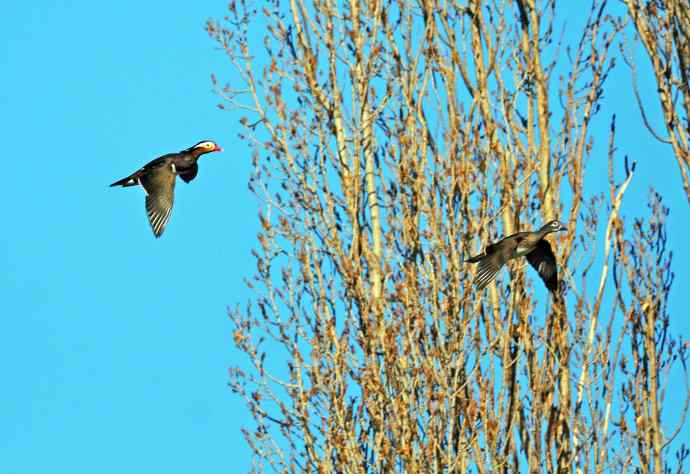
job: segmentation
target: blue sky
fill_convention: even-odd
[[[224,58],[203,29],[206,18],[224,15],[225,2],[78,2],[8,2],[0,18],[0,66],[2,77],[0,127],[4,149],[4,184],[0,188],[5,224],[0,235],[1,366],[4,381],[0,396],[0,471],[4,473],[51,472],[245,472],[251,460],[238,429],[249,422],[241,403],[227,388],[227,370],[236,360],[226,306],[246,301],[248,294],[241,278],[255,268],[249,254],[254,240],[257,205],[246,184],[250,166],[249,153],[236,137],[236,117],[215,107],[218,101],[211,91],[210,73],[226,70]],[[165,235],[154,240],[144,212],[144,196],[140,190],[107,187],[159,155],[187,147],[206,138],[218,141],[227,151],[203,157],[196,181],[177,184],[175,209]]]
[[[250,295],[241,280],[256,268],[250,254],[256,233],[257,203],[246,187],[251,153],[236,137],[236,115],[218,110],[209,79],[211,72],[232,81],[232,70],[203,29],[206,18],[223,16],[226,2],[90,2],[9,2],[0,17],[1,129],[3,146],[3,184],[0,188],[5,224],[0,235],[0,361],[4,382],[0,397],[0,469],[3,473],[246,472],[251,458],[238,429],[251,423],[242,403],[227,388],[227,368],[237,363],[226,307],[245,302]],[[628,197],[627,211],[643,215],[648,186],[659,186],[671,208],[671,242],[676,270],[690,264],[690,216],[670,149],[658,146],[641,127],[628,92],[627,71],[621,66],[615,80],[622,86],[609,88],[611,110],[602,112],[602,131],[611,113],[619,113],[619,151],[641,161]],[[113,189],[106,186],[159,155],[187,147],[202,139],[215,139],[227,152],[202,157],[198,179],[187,185],[178,181],[173,216],[162,239],[154,240],[144,214],[143,193],[138,189]],[[678,274],[673,307],[683,308],[682,289],[688,288],[689,278]],[[590,167],[597,183],[605,183],[605,153]],[[689,320],[677,313],[673,332],[689,335]]]

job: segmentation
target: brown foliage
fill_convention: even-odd
[[[608,150],[610,190],[588,197],[584,189],[586,163],[595,153],[591,121],[601,106],[614,43],[624,23],[607,15],[605,0],[591,3],[585,26],[574,45],[566,42],[556,29],[556,2],[535,0],[406,3],[401,1],[282,3],[276,0],[255,11],[252,3],[232,2],[224,23],[209,22],[208,31],[226,51],[244,86],[219,88],[227,106],[247,111],[242,136],[253,146],[255,170],[249,186],[262,201],[255,276],[248,281],[256,296],[245,309],[232,310],[235,345],[250,358],[250,370],[233,369],[230,386],[247,402],[257,426],[244,432],[262,470],[325,472],[560,472],[640,469],[661,472],[672,438],[662,430],[662,409],[672,361],[685,358],[684,346],[668,334],[667,300],[672,279],[661,198],[652,194],[649,215],[628,224],[619,211],[635,168],[625,162],[623,182],[616,181],[623,164],[614,147],[615,120],[611,120]],[[556,216],[571,229],[553,243],[565,289],[561,299],[548,296],[535,273],[516,260],[483,295],[472,289],[473,268],[462,259],[501,235],[529,228]],[[265,28],[264,53],[250,41],[249,31]]]

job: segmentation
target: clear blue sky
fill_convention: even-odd
[[[251,458],[238,429],[249,422],[240,400],[227,388],[227,369],[236,361],[226,307],[248,300],[242,277],[255,268],[249,254],[255,237],[256,203],[246,186],[250,165],[249,153],[236,137],[235,117],[214,107],[219,100],[211,93],[210,72],[230,73],[222,56],[204,30],[205,19],[224,15],[225,1],[177,2],[93,2],[75,1],[4,2],[0,21],[0,133],[3,142],[2,227],[0,234],[0,364],[3,381],[0,391],[0,469],[1,473],[246,472]],[[162,239],[154,239],[144,213],[144,197],[140,189],[107,187],[162,153],[179,150],[206,138],[215,140],[227,150],[201,158],[199,176],[190,184],[178,182],[173,216]]]
[[[225,307],[245,302],[249,295],[241,279],[256,269],[250,255],[256,233],[256,202],[246,186],[250,165],[249,149],[236,139],[236,115],[214,108],[218,100],[211,92],[210,72],[232,81],[232,71],[203,29],[206,18],[223,16],[226,2],[206,0],[198,2],[91,2],[8,2],[0,18],[0,131],[4,150],[2,179],[3,225],[0,235],[0,365],[3,381],[0,397],[0,469],[1,473],[246,472],[251,458],[238,429],[251,423],[242,402],[227,389],[227,368],[237,362]],[[676,270],[690,265],[690,217],[670,150],[656,145],[642,129],[628,93],[626,70],[612,79],[622,86],[607,89],[612,100],[602,119],[618,112],[619,150],[641,161],[625,209],[642,215],[649,185],[660,186],[671,209],[671,239]],[[178,182],[173,216],[162,239],[154,239],[145,217],[140,189],[112,189],[107,186],[162,153],[175,151],[207,138],[215,140],[228,151],[201,158],[199,177],[189,185]],[[684,309],[689,279],[681,273],[675,283],[673,308]],[[673,331],[690,334],[686,314],[676,314]],[[604,152],[592,166],[593,174],[606,169]]]

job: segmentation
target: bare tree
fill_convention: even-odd
[[[655,138],[663,143],[670,144],[677,160],[687,198],[690,204],[690,124],[689,120],[690,114],[690,2],[686,0],[623,0],[637,31],[637,36],[644,47],[651,64],[657,86],[656,90],[666,130],[665,134],[655,130],[645,110],[636,82],[637,70],[633,59],[624,54],[632,70],[633,84],[637,100],[645,124]]]
[[[253,148],[255,169],[249,187],[262,200],[255,275],[246,281],[256,294],[246,307],[231,310],[237,347],[248,356],[250,368],[232,370],[231,387],[245,399],[257,425],[243,432],[256,457],[256,470],[335,472],[593,472],[638,470],[660,472],[668,466],[675,434],[663,430],[664,402],[669,383],[687,392],[687,383],[670,375],[685,372],[685,344],[669,334],[667,304],[673,279],[661,198],[652,192],[649,211],[629,222],[620,211],[635,168],[615,150],[615,117],[610,119],[609,140],[595,145],[591,123],[602,105],[605,82],[613,64],[614,44],[625,23],[606,14],[606,1],[595,0],[586,11],[583,31],[566,37],[558,30],[556,1],[413,2],[376,0],[369,2],[273,1],[260,5],[232,1],[226,19],[207,25],[235,68],[233,86],[216,83],[225,107],[244,111],[242,136]],[[556,217],[567,223],[570,231],[553,241],[563,288],[550,295],[532,271],[517,260],[483,293],[471,286],[475,268],[462,260],[502,235],[529,228]],[[609,190],[585,189],[586,164],[592,156],[609,156]],[[682,425],[685,410],[675,408],[668,417]],[[266,31],[263,44],[252,43],[255,31]],[[687,452],[681,447],[675,464],[680,471]]]

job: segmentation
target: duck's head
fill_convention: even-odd
[[[550,232],[566,231],[567,227],[557,220],[551,220],[544,225],[541,230],[544,231],[551,233]]]
[[[223,151],[221,147],[213,141],[209,140],[206,140],[198,142],[187,150],[197,155],[201,155],[206,153]]]

